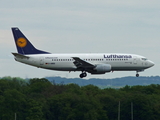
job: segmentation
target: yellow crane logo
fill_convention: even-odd
[[[27,40],[24,38],[19,38],[16,43],[17,43],[17,46],[21,47],[25,47],[27,44]]]

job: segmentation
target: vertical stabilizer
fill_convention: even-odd
[[[21,54],[25,55],[30,54],[49,54],[49,52],[42,51],[35,48],[31,43],[24,35],[19,29],[20,28],[12,28],[12,30],[14,38],[18,53]]]

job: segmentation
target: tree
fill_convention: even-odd
[[[43,117],[43,106],[41,102],[40,104],[40,102],[33,99],[29,99],[28,98],[27,103],[26,116],[27,114],[26,119],[27,120],[45,120]]]
[[[14,118],[14,114],[17,113],[17,115],[19,118],[20,120],[20,118],[23,119],[25,115],[24,115],[23,111],[25,110],[25,106],[26,102],[25,95],[24,95],[18,91],[14,89],[12,90],[6,90],[3,95],[3,101],[1,101],[1,105],[0,105],[1,107],[0,112],[3,119],[9,119],[13,118],[12,119]]]

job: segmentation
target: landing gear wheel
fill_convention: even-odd
[[[81,78],[88,76],[87,75],[87,73],[85,72],[83,73],[82,73],[78,76]]]
[[[86,71],[85,73],[82,73],[84,78],[85,76],[86,78],[87,74]]]
[[[139,77],[139,74],[137,72],[136,77]]]
[[[80,74],[79,77],[82,78],[83,78],[83,74]]]

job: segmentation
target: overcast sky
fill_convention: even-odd
[[[41,69],[29,66],[15,61],[11,52],[17,52],[11,31],[11,27],[18,27],[34,45],[36,48],[54,53],[102,53],[131,53],[141,55],[146,57],[154,62],[155,66],[141,73],[140,76],[154,76],[159,75],[160,71],[160,0],[106,0],[108,1],[100,0],[29,0],[25,1],[19,0],[0,0],[0,77],[6,76],[19,77],[35,77],[58,76],[71,78],[74,77],[79,77],[80,72],[75,72],[77,73],[60,72]],[[112,78],[128,76],[135,76],[136,72],[115,72],[113,73],[108,73],[104,75],[88,75],[87,78]]]

